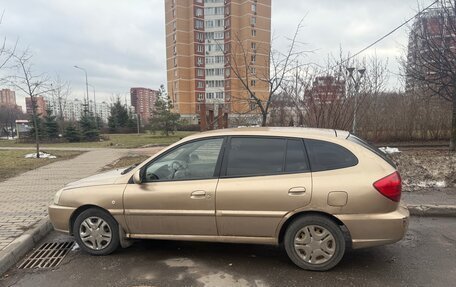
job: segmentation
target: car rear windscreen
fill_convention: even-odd
[[[371,151],[380,157],[392,166],[392,167],[397,168],[395,163],[389,158],[387,154],[386,154],[376,147],[370,144],[366,141],[359,138],[351,134],[350,134],[347,139],[352,142],[356,143]]]

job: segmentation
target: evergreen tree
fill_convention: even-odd
[[[59,136],[59,130],[56,118],[56,116],[54,116],[51,108],[46,109],[46,116],[44,117],[43,128],[45,135],[48,139],[57,139]]]
[[[110,131],[113,132],[118,132],[120,128],[127,128],[134,129],[136,126],[136,122],[133,116],[128,110],[125,105],[121,103],[119,96],[116,101],[111,107],[111,111],[110,115],[108,119],[108,126]]]
[[[79,122],[81,133],[82,138],[86,141],[95,141],[99,139],[99,131],[96,127],[96,123],[95,120],[96,120],[92,113],[89,112],[87,108],[85,108],[83,113]]]
[[[81,140],[81,136],[79,130],[72,124],[71,124],[65,128],[64,134],[64,138],[68,140],[70,142],[78,142]]]
[[[153,132],[160,130],[163,135],[169,136],[170,132],[173,135],[179,124],[180,114],[172,112],[173,106],[171,101],[165,90],[163,85],[161,85],[155,104],[154,109],[151,113],[151,128]]]

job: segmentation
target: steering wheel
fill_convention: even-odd
[[[168,169],[170,170],[171,174],[171,179],[174,179],[175,175],[178,170],[182,170],[187,168],[187,162],[179,160],[175,160],[169,164]]]

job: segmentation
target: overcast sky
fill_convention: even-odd
[[[85,81],[83,72],[72,67],[78,65],[87,69],[90,83],[95,87],[99,100],[109,100],[113,94],[128,95],[130,87],[139,86],[157,89],[161,84],[166,82],[164,18],[164,0],[158,0],[8,0],[0,0],[0,11],[4,11],[3,21],[0,26],[0,37],[6,37],[9,42],[19,41],[19,49],[29,48],[33,53],[33,59],[36,71],[49,73],[50,77],[59,74],[61,78],[71,82],[73,97],[82,99],[85,89]],[[330,53],[337,54],[340,46],[353,54],[389,31],[416,13],[418,3],[425,5],[431,4],[432,0],[343,0],[273,0],[272,13],[272,30],[275,37],[274,44],[279,48],[287,44],[286,37],[291,35],[300,19],[304,17],[304,24],[299,37],[302,42],[308,43],[309,50],[315,50],[309,57],[309,61],[323,63]],[[397,58],[401,56],[407,43],[407,29],[402,29],[368,51],[363,56],[375,53],[384,60],[388,59],[391,76],[390,87],[395,88],[398,82],[394,75],[398,70]],[[25,106],[23,95],[17,94],[17,104]]]

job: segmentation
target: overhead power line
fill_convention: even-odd
[[[404,22],[386,34],[367,46],[339,63],[339,64],[334,66],[333,68],[343,64],[344,63],[356,57],[380,42],[391,35],[414,19],[419,16],[434,5],[435,4],[439,2],[439,0],[436,0],[428,6],[424,8],[424,9],[420,11],[412,17],[408,19]]]

